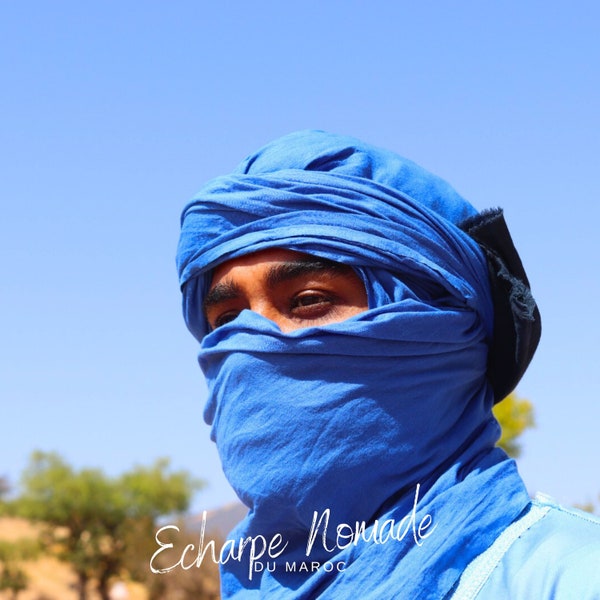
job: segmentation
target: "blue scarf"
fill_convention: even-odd
[[[447,184],[408,160],[353,139],[311,131],[285,136],[245,160],[233,174],[211,181],[184,210],[178,259],[186,322],[201,344],[199,359],[210,389],[205,414],[229,481],[251,511],[228,538],[271,539],[280,534],[284,552],[252,563],[247,553],[222,565],[222,597],[325,598],[443,598],[449,595],[467,564],[491,544],[498,534],[527,508],[530,502],[513,462],[495,446],[500,429],[492,415],[493,393],[486,376],[487,354],[493,330],[493,311],[486,260],[477,244],[456,225],[477,212]],[[273,247],[296,250],[351,265],[364,280],[370,309],[343,322],[282,333],[274,323],[250,311],[210,333],[201,310],[214,266],[234,257]],[[362,534],[351,537],[349,533],[362,525]],[[382,536],[382,527],[397,534]]]

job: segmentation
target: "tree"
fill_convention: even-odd
[[[533,406],[528,400],[520,398],[514,391],[503,400],[494,406],[493,411],[502,428],[502,434],[498,444],[501,447],[511,456],[516,458],[520,455],[521,447],[518,439],[525,430],[534,426],[534,419]]]
[[[19,593],[28,587],[29,580],[27,575],[23,569],[19,566],[19,562],[36,558],[40,550],[39,544],[33,540],[24,539],[8,542],[4,541],[0,541],[0,591],[9,591],[13,600],[17,599]]]
[[[88,584],[93,579],[102,600],[109,600],[109,580],[127,571],[127,559],[139,536],[153,537],[157,519],[163,515],[182,512],[188,508],[193,492],[202,485],[183,471],[173,472],[169,470],[169,461],[161,458],[150,467],[137,467],[119,477],[111,478],[98,469],[75,470],[57,454],[36,451],[22,477],[22,494],[12,502],[17,515],[45,524],[42,535],[44,546],[58,558],[70,564],[78,577],[79,600],[86,600]]]
[[[17,600],[19,593],[28,588],[28,578],[24,571],[19,567],[11,563],[4,563],[0,571],[0,591],[7,590],[11,592],[11,596],[13,600]]]

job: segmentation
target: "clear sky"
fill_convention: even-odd
[[[0,2],[1,136],[0,290],[1,380],[0,472],[15,482],[33,449],[55,450],[77,466],[98,466],[113,474],[163,455],[207,481],[208,488],[195,499],[195,508],[212,508],[234,498],[222,475],[201,414],[206,391],[196,361],[196,344],[183,325],[174,259],[181,209],[206,180],[231,170],[243,157],[273,138],[298,129],[317,128],[351,135],[400,152],[448,180],[479,209],[502,205],[543,315],[542,344],[518,391],[535,404],[537,428],[525,436],[520,469],[530,491],[543,490],[565,503],[593,501],[600,492],[599,445],[600,406],[598,241],[600,185],[600,9],[598,3],[578,1],[480,2],[351,1],[255,2],[152,1],[56,2]]]

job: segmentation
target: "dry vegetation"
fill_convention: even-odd
[[[38,559],[19,563],[29,578],[28,589],[18,594],[18,600],[77,600],[78,595],[75,589],[76,577],[69,565],[43,554]],[[186,600],[192,597],[199,600],[218,600],[218,574],[215,567],[211,569],[209,565],[209,571],[202,569],[202,573],[189,572],[183,573],[171,573],[167,575],[155,575],[154,597],[166,600]],[[0,519],[0,541],[15,542],[28,539],[36,540],[40,529],[23,519],[5,517]],[[150,600],[150,595],[146,587],[139,583],[124,581],[128,594],[127,600]],[[90,600],[100,600],[99,596],[91,584],[88,596]],[[0,591],[0,600],[8,600],[13,598],[10,593]]]

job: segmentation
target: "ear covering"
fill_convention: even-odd
[[[488,376],[494,391],[495,401],[500,401],[513,391],[532,359],[541,335],[541,319],[538,308],[531,293],[528,279],[509,232],[501,209],[491,209],[464,221],[460,226],[479,243],[487,258],[494,304],[494,333],[488,360]]]

